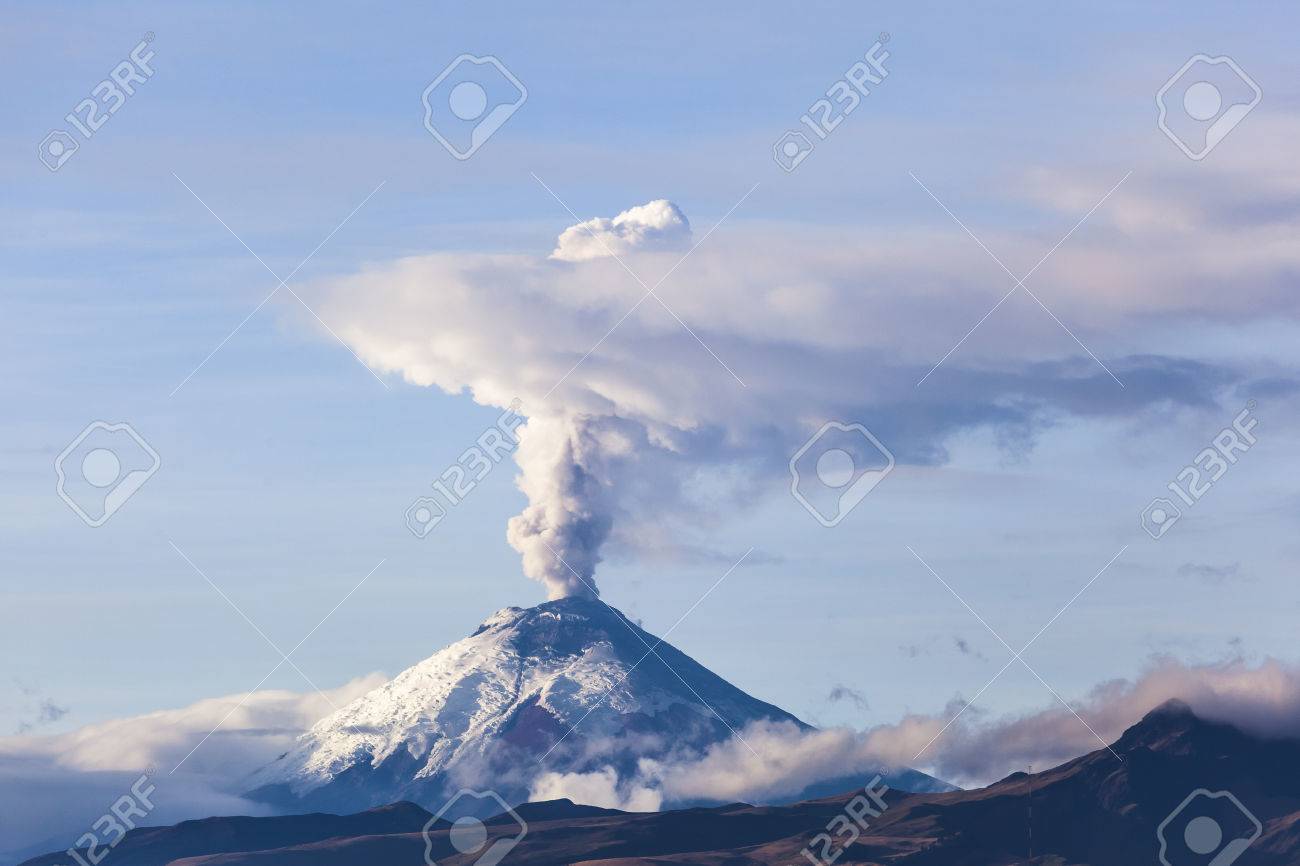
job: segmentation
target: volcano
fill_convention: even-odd
[[[1152,711],[1111,745],[1036,775],[1019,772],[981,789],[935,793],[884,792],[884,808],[859,832],[830,834],[861,794],[856,790],[784,806],[730,805],[672,811],[629,813],[557,801],[530,803],[486,822],[488,837],[513,839],[520,821],[528,830],[503,862],[545,866],[779,866],[810,861],[905,866],[1109,866],[1124,864],[1295,866],[1300,858],[1300,740],[1263,738],[1226,724],[1201,719],[1184,704],[1170,703]],[[480,853],[453,850],[447,825],[430,825],[431,813],[407,802],[350,816],[316,815],[261,818],[218,818],[128,832],[112,858],[127,866],[424,866],[431,838],[442,866],[474,866]],[[1189,829],[1208,818],[1218,831],[1210,846]],[[22,866],[59,866],[69,859],[63,851],[33,859]],[[818,859],[830,844],[830,858]]]
[[[508,800],[520,802],[528,798],[530,781],[544,771],[587,772],[612,767],[622,779],[635,771],[638,761],[700,753],[756,721],[785,723],[807,731],[810,727],[787,711],[748,695],[597,598],[569,597],[528,608],[506,607],[487,619],[468,637],[449,646],[315,724],[291,750],[252,777],[249,796],[286,810],[355,811],[402,800],[434,807],[460,787],[491,787]],[[905,770],[888,776],[893,786],[917,790],[947,789],[943,784],[923,774]]]

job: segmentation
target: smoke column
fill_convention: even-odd
[[[522,556],[525,575],[546,585],[549,598],[598,595],[593,574],[600,560],[599,549],[609,535],[613,522],[607,478],[602,470],[601,438],[595,422],[586,418],[533,418],[518,430],[519,444],[515,457],[522,471],[518,484],[530,501],[523,512],[509,521],[507,536],[510,543]]]
[[[314,309],[372,371],[399,373],[408,382],[504,409],[518,396],[530,419],[519,428],[518,483],[529,502],[506,530],[527,575],[545,585],[551,598],[596,594],[594,578],[603,543],[667,556],[710,551],[695,542],[704,523],[757,500],[752,484],[775,491],[789,485],[787,460],[829,419],[866,424],[907,465],[944,463],[950,437],[963,432],[991,433],[1012,454],[1028,449],[1039,431],[1076,419],[1131,418],[1134,411],[1213,407],[1257,359],[1208,363],[1164,355],[1129,356],[1114,363],[1119,375],[1133,382],[1121,400],[1099,399],[1095,360],[1067,350],[1050,328],[1035,336],[1010,314],[989,319],[978,345],[967,345],[921,388],[917,382],[951,346],[950,338],[988,308],[985,252],[972,245],[956,245],[951,255],[936,256],[932,231],[897,229],[884,238],[823,226],[730,224],[693,242],[690,224],[675,204],[657,199],[608,218],[590,219],[564,229],[550,253],[437,252],[373,264],[313,288]],[[1120,267],[1111,238],[1094,243],[1078,237],[1068,247],[1077,265],[1052,273],[1062,304],[1093,333],[1140,345],[1152,316],[1273,315],[1276,288],[1295,270],[1289,249],[1249,266],[1264,275],[1254,298],[1219,291],[1240,276],[1237,249],[1211,230],[1197,241],[1203,256],[1189,261],[1187,232],[1179,229],[1153,254],[1154,237],[1133,237],[1143,263],[1162,254],[1161,284],[1140,295],[1099,291],[1093,260],[1113,285],[1152,284],[1150,266]],[[1276,226],[1258,226],[1258,249],[1275,251]],[[1011,236],[1007,246],[1042,254],[1038,238]]]

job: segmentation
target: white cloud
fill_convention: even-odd
[[[686,217],[674,203],[660,199],[624,211],[613,218],[594,218],[568,228],[559,237],[550,258],[561,261],[578,262],[604,257],[625,255],[635,250],[680,248],[690,237],[691,229]]]
[[[991,718],[974,706],[949,725],[964,703],[956,699],[939,714],[908,716],[898,722],[859,731],[843,728],[803,731],[788,723],[756,722],[701,755],[680,755],[665,761],[643,760],[634,778],[619,778],[610,767],[587,773],[547,774],[534,785],[534,792],[617,808],[659,796],[666,805],[702,800],[761,803],[793,796],[816,782],[879,770],[912,766],[925,769],[944,780],[964,785],[983,785],[1032,765],[1040,771],[1104,747],[1087,727],[1091,727],[1108,745],[1152,709],[1173,698],[1185,701],[1201,718],[1235,725],[1252,734],[1267,737],[1300,737],[1300,667],[1269,658],[1255,667],[1239,660],[1207,665],[1190,665],[1159,657],[1138,680],[1103,683],[1073,706],[1088,726],[1059,704],[1027,715]]]
[[[668,512],[692,523],[682,490],[703,468],[748,462],[750,480],[779,470],[804,437],[830,419],[864,422],[905,463],[941,462],[947,437],[964,428],[994,427],[1010,447],[1027,447],[1039,427],[1072,415],[1115,414],[1130,418],[1178,404],[1205,407],[1261,359],[1258,352],[1210,364],[1144,353],[1152,322],[1186,321],[1188,329],[1207,318],[1294,317],[1300,306],[1289,286],[1300,252],[1285,216],[1263,215],[1227,231],[1189,206],[1186,220],[1164,228],[1143,217],[1155,192],[1134,177],[1105,204],[1121,217],[1099,219],[1070,238],[1033,277],[1051,310],[1125,382],[1123,389],[1025,294],[1008,300],[922,387],[916,383],[1004,296],[1013,281],[959,230],[898,229],[885,234],[819,227],[725,225],[685,259],[663,245],[686,238],[687,222],[669,202],[659,201],[564,230],[552,255],[435,254],[385,263],[314,287],[321,315],[371,368],[502,408],[518,397],[529,420],[519,452],[529,509],[511,524],[510,540],[523,554],[527,574],[546,583],[553,597],[582,590],[593,578],[601,547],[615,523]],[[1033,262],[1053,240],[995,229],[981,238],[1009,262]],[[624,266],[650,285],[670,275],[651,299]],[[1094,203],[1107,186],[1089,181]]]
[[[5,850],[12,850],[57,837],[59,845],[70,844],[143,773],[150,773],[157,788],[150,823],[163,824],[216,814],[267,814],[264,808],[240,797],[247,776],[288,749],[297,736],[327,713],[382,684],[384,677],[373,673],[321,694],[267,691],[202,700],[190,706],[90,725],[61,735],[0,737],[0,822]]]
[[[535,766],[510,781],[528,784],[532,800],[566,797],[580,803],[640,812],[697,800],[765,802],[788,797],[819,781],[913,765],[958,784],[983,784],[1027,767],[1046,768],[1103,747],[1072,713],[1057,705],[1026,715],[991,718],[976,706],[948,725],[963,703],[956,699],[939,714],[906,716],[901,721],[860,731],[845,728],[803,731],[791,724],[757,722],[699,754],[680,754],[664,760],[643,759],[631,776],[598,765],[601,743],[589,742],[583,758],[597,768],[587,772],[558,773]],[[283,752],[293,739],[330,708],[321,695],[275,691],[255,693],[231,715],[243,695],[204,700],[189,707],[102,723],[57,736],[0,738],[0,815],[5,816],[5,845],[16,848],[57,837],[56,846],[80,833],[144,771],[154,769],[158,808],[150,822],[165,823],[215,814],[265,814],[265,808],[240,798],[250,773]],[[1254,666],[1240,660],[1198,666],[1158,657],[1138,680],[1102,683],[1073,707],[1109,743],[1153,708],[1172,698],[1184,700],[1204,719],[1229,723],[1263,737],[1300,737],[1300,667],[1269,658]],[[332,702],[340,705],[379,685],[383,678],[373,674],[326,693]],[[169,771],[227,715],[226,723],[173,774]],[[494,778],[458,778],[469,787],[491,785]]]
[[[1151,709],[1171,699],[1182,699],[1202,718],[1231,724],[1262,737],[1300,736],[1300,666],[1270,658],[1255,666],[1238,659],[1216,664],[1194,665],[1159,656],[1137,681],[1119,680],[1103,683],[1072,707],[1108,744]],[[963,782],[987,782],[1029,765],[1047,768],[1103,746],[1074,715],[1059,704],[1037,713],[1016,717],[967,719],[974,711],[968,711],[934,743],[921,760],[941,776]],[[868,735],[877,738],[881,754],[910,759],[952,715],[946,713],[936,717],[911,716],[894,725],[873,729]]]
[[[547,772],[538,777],[533,783],[529,797],[532,802],[566,798],[581,804],[639,812],[658,811],[662,803],[661,792],[648,787],[635,785],[620,786],[617,774],[611,767],[587,773],[565,773]]]

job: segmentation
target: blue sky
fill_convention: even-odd
[[[195,370],[277,284],[185,184],[282,277],[383,184],[291,280],[303,289],[426,252],[546,254],[573,219],[531,175],[538,175],[585,220],[667,197],[690,218],[697,239],[758,183],[717,234],[719,253],[754,232],[860,239],[863,246],[927,237],[934,260],[963,266],[997,298],[1011,283],[908,174],[911,170],[1021,274],[1130,170],[1113,212],[1079,228],[1056,261],[1106,282],[1110,235],[1145,220],[1201,215],[1183,240],[1188,256],[1212,236],[1229,248],[1250,228],[1287,229],[1300,191],[1281,159],[1297,132],[1293,8],[1106,4],[1072,12],[1003,4],[960,10],[912,4],[662,4],[601,13],[516,5],[394,4],[378,12],[322,3],[309,14],[245,4],[27,4],[12,6],[2,44],[10,84],[3,156],[0,468],[0,734],[34,723],[44,700],[70,710],[46,732],[250,689],[280,658],[173,549],[178,546],[281,648],[294,646],[373,568],[373,575],[293,655],[299,667],[324,688],[378,669],[392,674],[466,633],[496,608],[544,600],[504,537],[506,522],[526,505],[507,462],[425,540],[406,532],[403,510],[500,412],[384,372],[382,385],[282,290]],[[1128,370],[1147,354],[1206,365],[1192,380],[1206,401],[1166,405],[1093,386],[1076,406],[1008,448],[998,426],[953,427],[943,460],[904,462],[839,528],[822,528],[795,503],[780,472],[761,476],[746,504],[716,515],[692,540],[710,555],[609,549],[598,574],[606,600],[658,631],[668,628],[749,547],[756,552],[674,631],[672,642],[741,687],[812,721],[866,725],[973,695],[1009,654],[907,550],[908,544],[1018,649],[1124,546],[1117,561],[1028,654],[1059,693],[1076,698],[1101,681],[1134,676],[1153,652],[1199,661],[1236,653],[1292,657],[1296,415],[1287,403],[1296,366],[1294,272],[1283,249],[1264,273],[1243,269],[1241,303],[1154,310],[1107,329],[1107,303],[1067,302],[1090,349]],[[86,528],[54,493],[53,458],[93,419],[128,420],[162,455],[162,470],[102,529]],[[1264,89],[1263,103],[1203,163],[1188,161],[1156,127],[1153,94],[1190,55],[1230,53]],[[454,161],[422,127],[420,93],[454,56],[495,54],[528,86],[528,102],[470,161]],[[1158,544],[1140,532],[1137,513],[1254,396],[1260,443]],[[794,173],[774,166],[770,146],[885,31],[892,75]],[[999,330],[977,331],[930,383],[938,406],[1008,340],[1025,342],[1024,362],[1092,362],[1048,314],[1019,294],[996,313]],[[40,165],[35,146],[149,32],[156,74],[55,174]],[[926,296],[955,313],[915,320],[943,354],[989,306],[941,270]],[[1011,670],[980,699],[994,713],[1037,707],[1052,699],[1026,671]],[[827,699],[836,684],[861,691],[869,709]],[[265,686],[307,689],[299,673],[281,668]],[[691,292],[690,280],[664,288],[668,303]],[[1121,260],[1141,252],[1132,241],[1112,245]],[[910,429],[877,406],[884,429]],[[1043,300],[1059,275],[1044,268]],[[1150,268],[1175,259],[1172,242]]]

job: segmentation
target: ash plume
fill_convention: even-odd
[[[981,339],[951,356],[953,335],[965,332],[1006,290],[990,287],[983,250],[960,243],[938,257],[930,230],[901,228],[885,236],[828,227],[732,221],[696,241],[680,208],[663,199],[564,229],[553,248],[510,254],[441,252],[372,265],[310,288],[321,317],[370,369],[503,408],[518,396],[528,417],[516,456],[528,507],[509,523],[508,540],[521,554],[526,575],[544,584],[550,597],[596,593],[595,572],[607,547],[657,547],[651,536],[692,548],[704,527],[788,484],[788,457],[829,419],[862,423],[891,449],[900,466],[943,464],[950,438],[978,431],[1002,449],[1027,450],[1040,432],[1068,421],[1158,418],[1180,410],[1215,411],[1252,374],[1249,359],[1227,358],[1204,362],[1157,354],[1107,358],[1107,373],[1027,312],[1009,307],[982,327]],[[1087,343],[1100,334],[1114,344],[1141,330],[1154,313],[1169,321],[1208,315],[1227,303],[1217,287],[1238,261],[1209,223],[1170,233],[1159,224],[1116,224],[1104,241],[1081,235],[1044,267],[1060,312]],[[1142,252],[1130,259],[1141,264],[1162,250],[1187,249],[1187,232],[1202,233],[1197,249],[1221,251],[1224,261],[1171,256],[1154,286],[1149,267],[1121,274],[1116,242]],[[1267,313],[1271,281],[1262,278],[1233,296],[1224,313],[1243,318]],[[1112,283],[1148,285],[1143,294],[1097,292],[1092,261],[1106,262]],[[994,245],[1025,257],[1040,254],[1038,238],[1007,232]],[[1137,180],[1114,195],[1115,210],[1143,201]],[[1281,254],[1251,266],[1279,277],[1292,266]],[[1263,219],[1242,231],[1268,237],[1276,227]]]
[[[613,522],[609,501],[609,482],[600,463],[604,455],[597,421],[583,418],[563,419],[533,418],[520,428],[516,459],[522,471],[518,484],[529,499],[529,505],[508,523],[507,537],[511,545],[521,553],[525,575],[546,585],[551,600],[568,596],[597,595],[594,576],[600,549],[609,535]]]

